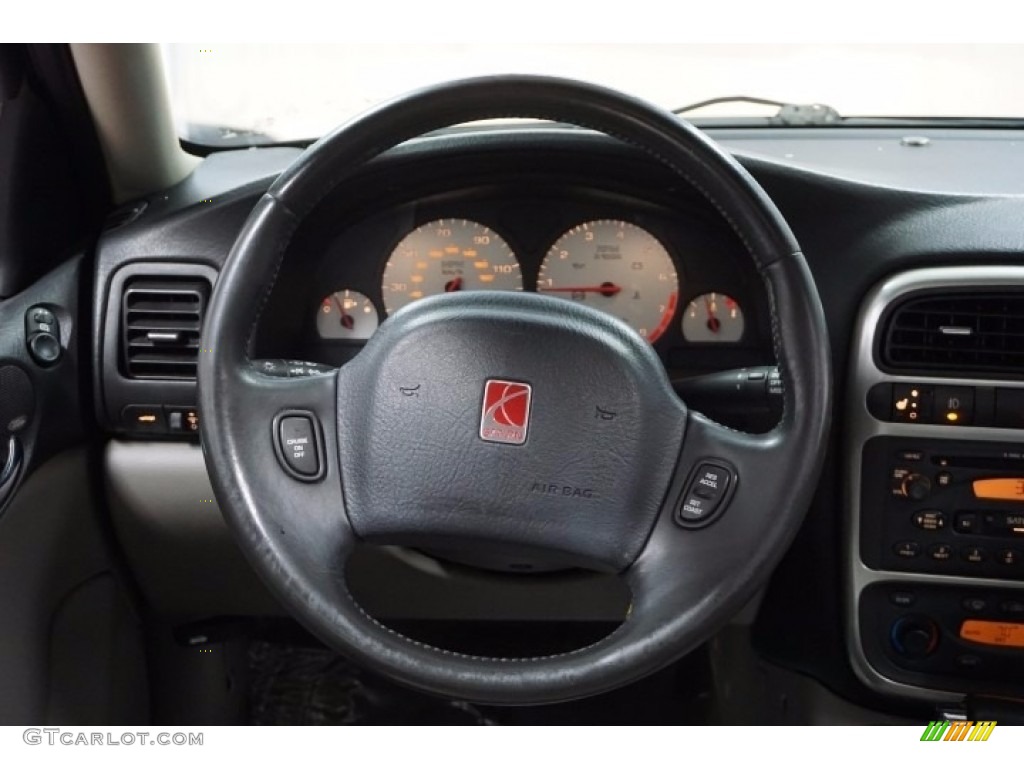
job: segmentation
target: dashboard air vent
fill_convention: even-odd
[[[201,278],[162,278],[138,276],[130,279],[125,285],[122,293],[121,320],[121,340],[124,371],[129,379],[195,380],[202,322],[210,290],[209,282]]]
[[[995,291],[965,294],[955,293],[914,298],[897,307],[891,315],[887,325],[882,348],[883,361],[893,369],[930,370],[949,373],[998,374],[1024,375],[1024,292]]]

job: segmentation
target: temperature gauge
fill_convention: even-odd
[[[379,323],[378,313],[370,299],[361,293],[350,290],[343,290],[331,294],[322,300],[318,308],[317,319],[317,329],[321,338],[332,339],[364,340],[369,338],[377,328]]]
[[[683,337],[688,341],[702,343],[713,342],[726,343],[739,341],[743,337],[745,323],[743,313],[737,301],[727,295],[713,292],[698,296],[689,303],[684,313],[682,324]]]

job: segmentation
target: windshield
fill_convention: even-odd
[[[312,140],[370,106],[420,86],[477,75],[505,73],[549,74],[586,80],[619,89],[671,109],[725,97],[744,96],[795,104],[826,104],[843,117],[960,118],[1024,118],[1024,105],[1018,80],[1024,61],[1024,45],[869,44],[697,44],[675,45],[623,44],[476,44],[424,45],[173,44],[162,47],[180,137],[195,144],[231,146]],[[768,117],[778,113],[778,106],[730,100],[686,113],[691,119]]]

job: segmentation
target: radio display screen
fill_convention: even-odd
[[[971,620],[963,621],[960,631],[960,638],[981,644],[1009,648],[1024,648],[1024,624],[981,620]]]

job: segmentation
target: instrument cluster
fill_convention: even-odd
[[[684,343],[696,345],[737,345],[749,340],[744,307],[728,286],[690,285],[681,275],[680,262],[701,258],[716,258],[715,254],[680,254],[650,230],[633,221],[600,217],[576,223],[549,242],[533,275],[504,236],[489,225],[467,218],[438,218],[420,223],[402,234],[397,243],[383,256],[378,301],[353,285],[332,285],[316,304],[316,332],[322,341],[364,342],[387,316],[426,296],[449,292],[483,290],[511,291],[532,290],[565,300],[583,303],[618,317],[653,345],[673,331]]]

